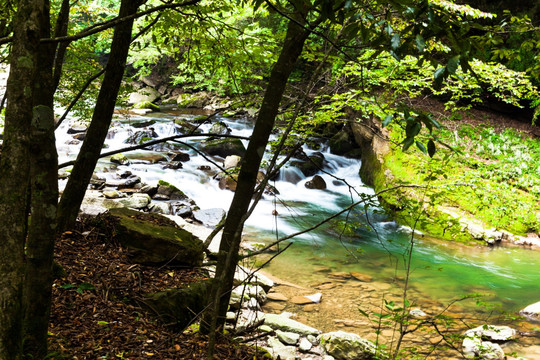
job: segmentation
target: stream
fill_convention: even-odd
[[[276,290],[288,296],[321,292],[323,301],[315,306],[276,303],[267,310],[295,312],[298,319],[327,332],[339,327],[369,338],[373,331],[364,331],[366,320],[357,309],[374,312],[384,299],[399,301],[403,294],[406,258],[405,250],[411,241],[411,230],[398,225],[375,208],[357,208],[340,217],[340,221],[349,220],[354,224],[354,231],[343,234],[336,222],[329,222],[312,231],[285,242],[294,244],[264,267],[265,271],[289,284],[278,286]],[[518,247],[463,246],[417,234],[414,238],[408,297],[412,304],[428,313],[441,311],[451,302],[466,294],[475,293],[488,294],[482,300],[507,312],[516,313],[527,305],[540,301],[540,252]],[[326,159],[324,173],[320,173],[328,185],[326,190],[307,189],[304,183],[311,178],[306,178],[294,167],[285,168],[271,185],[280,191],[278,196],[266,195],[246,224],[244,242],[270,243],[278,238],[312,226],[359,199],[355,192],[372,195],[374,190],[363,185],[358,175],[360,161],[330,154],[326,149],[319,149]],[[201,165],[212,165],[191,149],[181,148],[192,157],[180,170],[163,169],[161,164],[133,163],[127,166],[117,166],[105,158],[99,162],[96,172],[104,176],[112,176],[110,169],[127,170],[141,177],[143,183],[155,184],[162,179],[176,186],[196,201],[201,209],[220,207],[227,210],[234,192],[219,189],[218,183],[205,172],[198,169]],[[151,113],[144,116],[115,117],[104,151],[126,148],[124,140],[136,130],[132,125],[151,120],[156,121],[151,126],[160,138],[177,134],[174,120],[180,118],[191,120],[197,115],[178,111],[170,111],[163,113]],[[65,123],[57,131],[57,143],[60,163],[74,159],[79,147],[67,132],[69,124]],[[497,319],[497,311],[477,306],[475,299],[458,303],[448,311],[458,317],[465,313],[476,313],[480,319]],[[540,338],[534,336],[527,339],[526,348],[516,348],[519,354],[530,359],[540,359]],[[250,136],[252,123],[245,120],[231,120],[217,117],[230,127],[235,135]],[[538,325],[521,321],[524,331],[534,331]],[[268,260],[273,254],[263,254],[256,259],[256,265]],[[359,281],[349,273],[361,274],[368,281]],[[194,138],[185,141],[193,145],[205,138]],[[200,128],[206,133],[211,125],[203,124]],[[65,180],[61,180],[60,188],[65,187]],[[314,150],[303,149],[308,155]],[[148,152],[140,149],[135,154]],[[220,164],[222,159],[213,158]],[[129,159],[134,154],[126,153]]]

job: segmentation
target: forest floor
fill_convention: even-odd
[[[143,294],[161,291],[170,288],[181,287],[206,277],[203,272],[195,269],[177,269],[149,267],[131,263],[126,250],[110,240],[87,222],[78,224],[75,230],[66,232],[57,240],[55,256],[55,260],[63,269],[54,281],[50,328],[49,327],[50,359],[206,359],[208,341],[206,337],[191,333],[176,332],[160,323],[155,316],[141,306]],[[258,359],[255,349],[237,343],[228,338],[224,337],[219,340],[215,350],[215,359]]]

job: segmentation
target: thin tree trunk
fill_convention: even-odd
[[[0,359],[5,360],[20,359],[22,343],[22,310],[21,305],[24,276],[24,250],[27,227],[27,195],[29,172],[29,130],[32,118],[33,96],[33,85],[35,81],[36,70],[39,65],[37,56],[39,49],[40,26],[39,17],[42,10],[40,1],[27,0],[18,2],[18,8],[14,23],[14,34],[10,58],[10,73],[7,85],[7,94],[8,100],[6,111],[3,148],[0,163],[0,231]]]
[[[222,328],[224,322],[234,278],[242,232],[246,214],[253,194],[260,165],[270,135],[273,128],[283,94],[289,77],[301,52],[309,31],[294,22],[289,21],[286,37],[279,57],[272,70],[268,85],[246,153],[238,177],[237,187],[225,223],[218,256],[218,261],[210,298],[212,302],[204,316],[201,326],[202,332],[214,334]]]
[[[117,96],[123,76],[131,39],[133,20],[123,22],[116,26],[114,33],[109,60],[107,64],[103,82],[97,99],[91,123],[68,182],[62,196],[58,210],[58,230],[63,231],[73,226],[92,174],[96,165],[112,119]],[[140,0],[122,0],[119,14],[120,18],[135,14],[141,2]]]
[[[47,337],[51,300],[53,252],[56,235],[56,221],[58,198],[58,181],[57,176],[58,159],[55,142],[54,127],[53,97],[55,88],[53,84],[52,74],[55,55],[55,44],[40,44],[38,56],[39,67],[34,87],[34,107],[32,123],[30,129],[30,201],[31,221],[29,225],[28,236],[26,247],[26,273],[22,303],[24,312],[23,332],[24,338],[24,355],[33,359],[43,359],[47,354]],[[49,1],[45,0],[41,2],[43,7],[40,19],[41,27],[41,38],[50,38],[50,14]]]

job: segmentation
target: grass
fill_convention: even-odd
[[[441,142],[448,145],[451,149],[439,144],[436,155],[432,159],[416,149],[411,149],[405,153],[396,147],[391,155],[386,158],[386,164],[395,177],[393,183],[415,184],[429,186],[428,190],[406,194],[407,203],[401,198],[389,198],[391,203],[401,202],[401,215],[405,217],[414,215],[420,205],[427,215],[422,221],[419,228],[434,235],[458,239],[460,231],[449,217],[439,211],[443,208],[451,208],[470,218],[479,220],[489,227],[493,227],[519,235],[540,231],[540,141],[527,137],[513,129],[507,129],[497,133],[493,128],[483,125],[475,127],[464,123],[454,131],[444,130],[438,135]],[[401,133],[395,128],[391,133],[392,140],[399,142]],[[415,205],[415,200],[427,201],[428,206],[419,203]]]

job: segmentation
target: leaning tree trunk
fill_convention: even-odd
[[[28,220],[27,211],[27,192],[29,181],[29,130],[31,125],[33,102],[33,88],[35,81],[36,70],[40,65],[37,57],[39,49],[41,1],[37,0],[18,1],[18,8],[14,23],[14,32],[10,58],[10,72],[7,85],[7,96],[8,100],[5,117],[4,140],[0,165],[0,237],[0,360],[20,359],[22,343],[22,312],[21,305],[24,275],[24,251]]]
[[[96,103],[91,123],[88,130],[69,179],[60,201],[58,211],[58,230],[63,231],[73,226],[88,185],[97,162],[111,122],[118,93],[121,83],[130,46],[133,20],[120,23],[115,29],[109,59],[107,63],[104,78]],[[119,14],[120,18],[135,14],[141,2],[140,0],[122,0]]]
[[[237,187],[225,223],[219,251],[216,272],[212,287],[209,309],[204,315],[201,328],[201,332],[214,334],[223,326],[233,284],[235,270],[238,260],[238,255],[245,216],[247,212],[252,198],[261,161],[278,112],[279,106],[289,77],[301,52],[309,31],[295,23],[290,20],[281,53],[272,70],[266,91],[246,153],[238,176]]]

